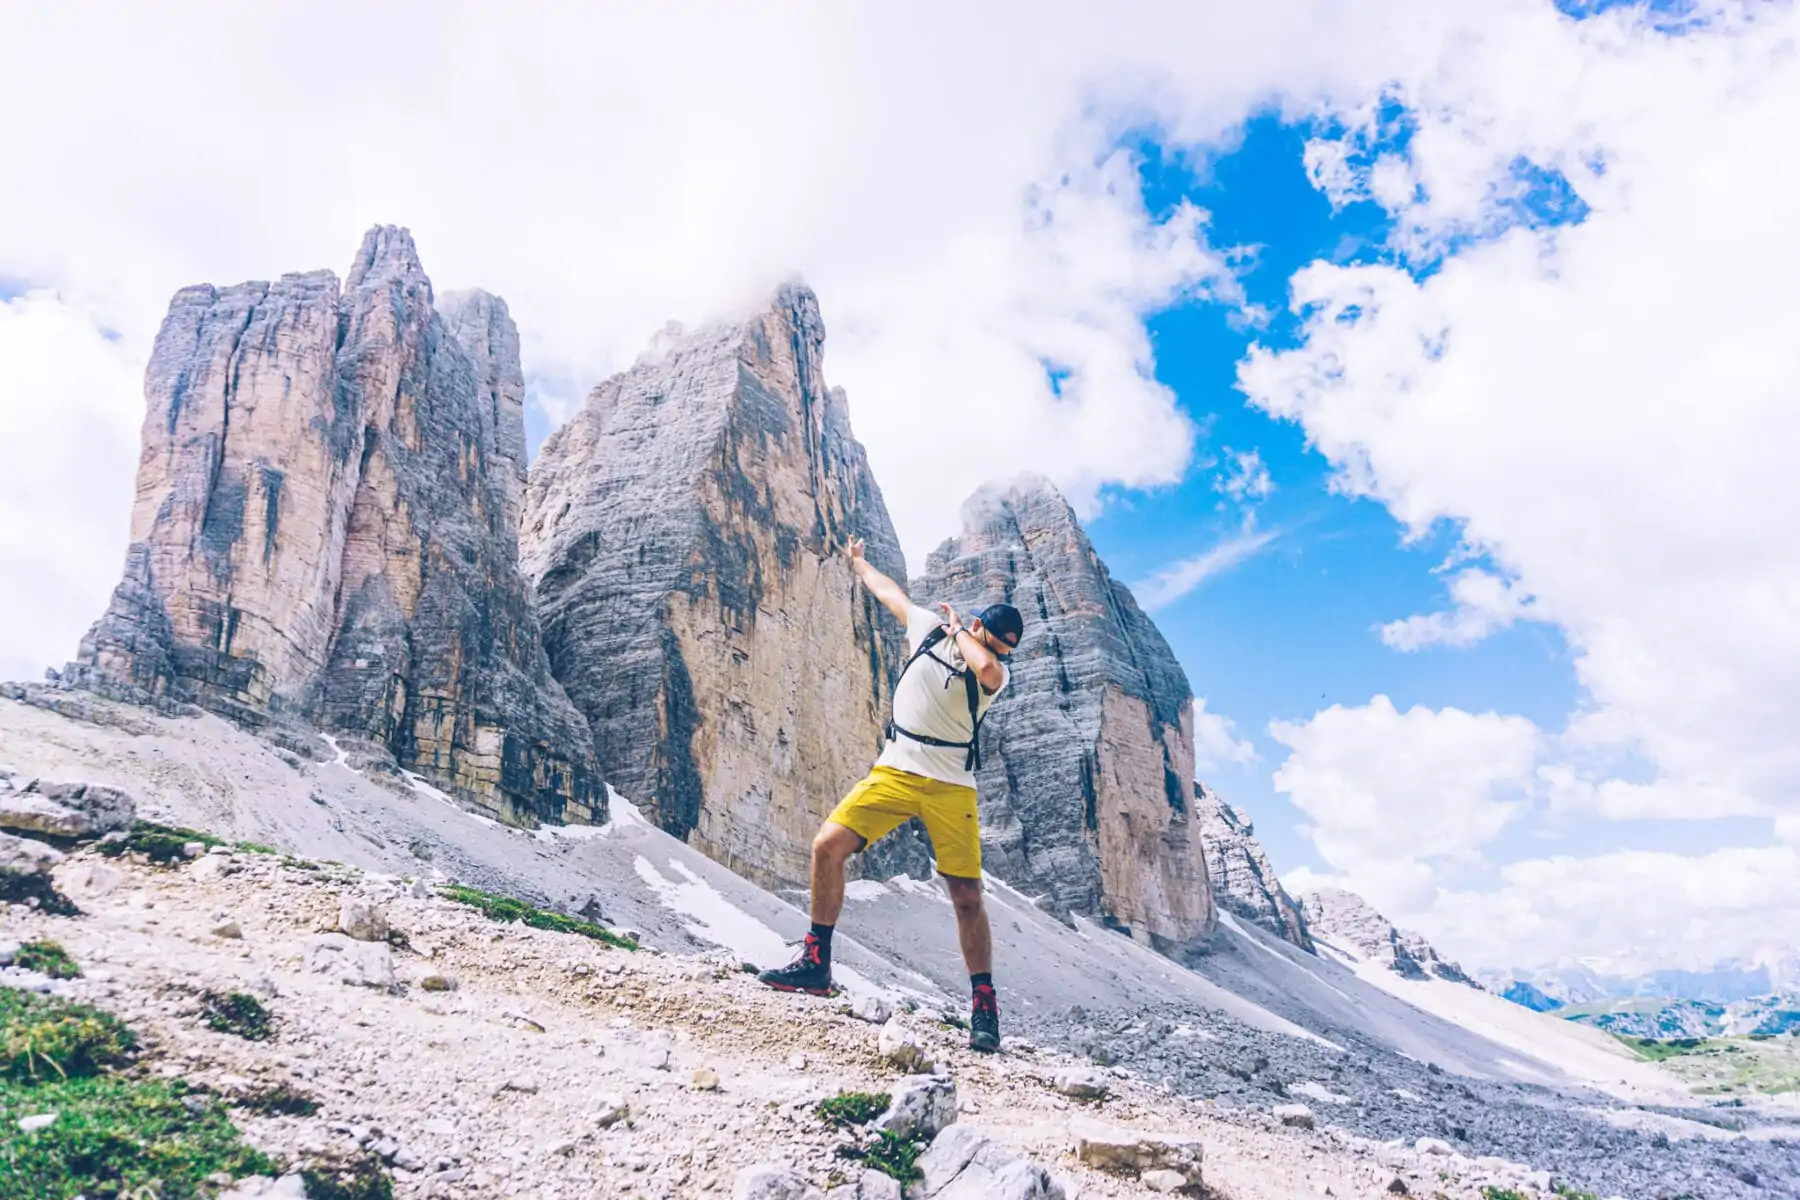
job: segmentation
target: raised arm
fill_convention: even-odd
[[[869,563],[864,556],[864,541],[859,538],[852,538],[846,548],[846,554],[853,569],[862,583],[894,616],[904,628],[909,624],[911,601],[902,587],[892,579]]]

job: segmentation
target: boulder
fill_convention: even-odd
[[[791,1168],[773,1164],[759,1164],[741,1170],[735,1179],[732,1194],[733,1200],[823,1200],[823,1194]]]
[[[355,940],[340,933],[329,933],[315,936],[308,941],[306,964],[310,971],[327,975],[347,985],[372,988],[392,992],[398,988],[390,948],[384,943],[374,943]]]
[[[922,1175],[916,1186],[916,1195],[927,1200],[1064,1200],[1064,1188],[1041,1166],[992,1140],[987,1134],[971,1126],[956,1123],[942,1131],[916,1163]]]
[[[79,856],[60,867],[55,875],[57,885],[65,894],[78,899],[98,899],[111,894],[119,888],[124,878],[122,871],[111,863],[84,856]]]
[[[65,860],[65,856],[55,848],[30,839],[0,832],[0,902],[35,902],[50,912],[68,912],[73,908],[55,888],[51,871]]]
[[[1202,1147],[1198,1141],[1166,1134],[1156,1134],[1091,1125],[1078,1128],[1076,1146],[1077,1160],[1098,1170],[1142,1178],[1156,1190],[1198,1195],[1203,1192]],[[1179,1177],[1174,1187],[1154,1187],[1148,1176],[1157,1173],[1171,1173]]]
[[[946,1075],[933,1074],[902,1079],[891,1088],[889,1107],[869,1125],[870,1129],[877,1132],[886,1131],[903,1138],[929,1140],[958,1119],[958,1103],[955,1082]]]
[[[128,829],[136,817],[136,801],[121,789],[90,783],[55,783],[35,779],[22,789],[0,791],[0,827],[17,832],[70,839],[98,837],[117,829]]]

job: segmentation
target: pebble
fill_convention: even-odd
[[[20,1130],[27,1133],[31,1133],[49,1127],[56,1122],[58,1114],[54,1112],[21,1117],[17,1123]]]
[[[893,1006],[887,998],[877,993],[865,993],[856,999],[850,1009],[850,1015],[859,1020],[879,1025],[885,1024],[894,1014]]]
[[[702,1067],[694,1071],[691,1078],[692,1086],[696,1091],[715,1091],[719,1090],[721,1083],[719,1075],[710,1068]]]
[[[228,920],[217,925],[211,930],[212,935],[219,938],[229,940],[242,940],[244,935],[237,922]]]

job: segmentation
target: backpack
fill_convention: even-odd
[[[966,749],[965,769],[973,771],[981,766],[979,734],[982,717],[979,708],[980,685],[973,670],[959,670],[930,652],[948,636],[944,626],[938,626],[929,633],[904,665],[896,682],[896,689],[914,663],[927,654],[950,672],[951,678],[961,677],[964,683],[971,724],[971,736],[967,742],[947,741],[907,730],[890,719],[887,728],[887,740],[892,741],[900,735],[927,746]],[[946,678],[945,687],[949,687],[951,680]]]

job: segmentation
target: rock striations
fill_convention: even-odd
[[[803,884],[816,825],[877,755],[893,676],[903,653],[899,628],[855,582],[839,550],[852,535],[866,539],[871,562],[904,579],[900,548],[862,448],[852,435],[843,392],[826,388],[821,372],[824,329],[814,294],[791,284],[751,319],[688,333],[673,328],[630,370],[596,387],[581,412],[548,439],[531,471],[521,535],[524,565],[536,585],[550,660],[558,678],[588,719],[601,766],[616,788],[649,806],[660,826],[751,879],[772,887]]]
[[[1004,599],[1025,614],[1026,633],[1012,665],[1012,682],[985,720],[980,783],[985,867],[1056,913],[1077,912],[1103,918],[1167,953],[1192,946],[1209,932],[1215,917],[1199,821],[1192,810],[1193,748],[1190,685],[1167,643],[1125,587],[1111,578],[1063,497],[1045,480],[1026,476],[1008,487],[984,490],[965,504],[963,533],[935,550],[909,590],[920,604],[948,600],[964,612]]]
[[[1301,906],[1308,929],[1315,938],[1347,949],[1359,956],[1377,962],[1405,978],[1417,980],[1440,979],[1481,989],[1456,963],[1442,959],[1421,934],[1398,929],[1358,895],[1341,889],[1325,888],[1302,897]]]
[[[1255,924],[1310,953],[1314,950],[1300,906],[1286,893],[1254,833],[1254,825],[1246,812],[1230,805],[1204,783],[1196,782],[1194,812],[1200,823],[1214,900],[1220,908]]]
[[[525,465],[518,336],[503,302],[479,291],[448,299],[441,316],[407,230],[380,226],[368,232],[343,288],[326,270],[228,287],[194,286],[175,295],[145,376],[148,405],[125,575],[68,674],[70,682],[116,694],[190,702],[253,723],[300,716],[349,739],[350,746],[420,774],[488,813],[516,824],[603,818],[606,801],[582,720],[549,673],[528,586],[518,570],[516,520]]]

